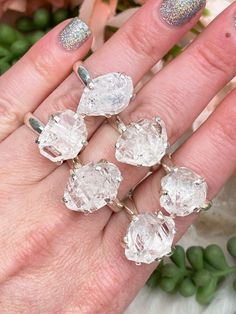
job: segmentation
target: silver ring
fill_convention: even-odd
[[[208,186],[205,178],[201,176],[192,170],[186,167],[177,167],[173,162],[170,156],[165,156],[162,162],[162,166],[166,173],[166,174],[161,180],[160,203],[161,207],[165,209],[171,216],[186,216],[194,212],[205,211],[210,209],[212,205],[212,201],[207,199],[208,190]]]
[[[98,162],[91,162],[84,165],[78,157],[73,160],[73,167],[70,172],[70,176],[65,189],[64,194],[63,201],[66,207],[72,211],[81,212],[86,214],[94,212],[107,205],[113,212],[119,212],[123,207],[117,197],[120,184],[123,179],[117,166],[106,160],[101,160]]]
[[[166,216],[160,211],[156,213],[139,213],[134,202],[132,198],[129,198],[124,201],[123,205],[124,209],[131,219],[130,225],[129,225],[125,236],[123,240],[125,251],[125,255],[127,259],[134,262],[138,265],[143,264],[149,264],[159,260],[168,255],[172,252],[172,248],[175,234],[175,223],[172,217]]]
[[[126,108],[133,99],[134,95],[134,88],[133,83],[131,77],[123,73],[117,72],[113,72],[104,74],[99,76],[93,77],[83,63],[79,61],[80,62],[75,63],[73,67],[74,72],[79,78],[83,84],[84,88],[77,111],[80,114],[86,116],[101,116],[110,117],[114,115],[118,114]]]
[[[169,147],[168,138],[166,129],[164,121],[160,117],[156,117],[152,119],[145,118],[135,122],[125,125],[119,116],[108,119],[108,121],[113,128],[118,131],[119,135],[115,147],[116,151],[115,152],[116,159],[120,162],[139,167],[148,167],[151,172],[156,171],[160,166],[161,160],[166,154]]]
[[[45,125],[31,113],[27,113],[24,120],[25,124],[38,135],[36,142],[38,145],[40,153],[45,157],[54,162],[60,165],[63,161],[75,158],[82,150],[87,144],[87,138],[88,134],[85,122],[84,117],[68,109],[62,112],[56,113],[50,116],[48,121],[46,125]]]

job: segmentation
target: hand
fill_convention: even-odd
[[[156,266],[155,264],[138,266],[126,260],[121,242],[130,221],[124,211],[114,215],[108,207],[87,216],[67,210],[61,200],[70,169],[66,163],[59,167],[41,156],[33,142],[34,135],[22,122],[26,113],[31,111],[46,124],[49,114],[68,108],[76,109],[82,90],[82,85],[74,74],[69,74],[75,61],[83,58],[89,50],[92,38],[86,35],[82,39],[78,49],[69,51],[63,48],[66,42],[58,43],[58,35],[67,23],[62,23],[41,40],[12,68],[0,78],[0,202],[1,206],[0,233],[1,244],[0,273],[0,295],[1,313],[122,313],[131,301]],[[159,115],[165,122],[172,145],[189,127],[202,110],[226,83],[232,79],[236,71],[236,35],[235,20],[236,4],[232,5],[211,24],[195,42],[144,86],[130,106],[120,115],[125,123]],[[99,50],[86,60],[85,64],[94,76],[113,71],[123,72],[131,76],[135,85],[144,75],[196,22],[200,15],[203,1],[198,0],[192,5],[179,6],[179,1],[175,1],[178,12],[165,17],[165,9],[160,13],[161,0],[150,0]],[[189,167],[206,178],[209,188],[209,198],[213,198],[234,171],[236,162],[236,126],[235,91],[232,91],[203,125],[173,156],[176,164]],[[85,163],[105,158],[118,165],[124,178],[119,195],[120,199],[143,178],[147,170],[118,163],[114,156],[114,146],[118,134],[107,124],[102,124],[102,118],[88,118],[88,123],[90,142],[79,158]],[[159,206],[160,179],[163,171],[158,171],[150,176],[137,187],[134,193],[134,200],[139,211],[156,211]],[[196,217],[195,213],[187,218],[177,219],[177,241]],[[189,8],[181,12],[179,8]]]

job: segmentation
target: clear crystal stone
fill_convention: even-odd
[[[207,184],[203,178],[191,170],[184,167],[175,168],[162,178],[161,182],[162,194],[160,198],[160,204],[168,213],[173,214],[179,216],[185,216],[190,214],[196,210],[204,206],[207,196]]]
[[[118,161],[128,164],[136,166],[145,166],[150,167],[159,163],[162,158],[165,154],[168,146],[168,141],[166,129],[164,123],[160,118],[157,118],[153,120],[143,119],[138,122],[129,124],[126,129],[120,136],[116,144],[116,157]]]
[[[87,131],[85,122],[83,117],[77,114],[70,110],[66,110],[50,117],[48,122],[39,136],[38,141],[39,150],[42,155],[54,162],[62,162],[62,161],[75,158],[79,153],[83,147],[86,142],[87,136]]]
[[[104,161],[96,163],[90,163],[84,166],[79,167],[74,169],[70,177],[64,193],[64,201],[68,209],[81,212],[93,212],[101,208],[110,202],[116,199],[118,191],[122,177],[120,172],[118,168],[114,164]]]
[[[135,216],[130,224],[126,235],[124,241],[126,245],[125,252],[127,259],[135,262],[138,264],[142,263],[149,264],[157,260],[170,253],[172,249],[172,246],[175,233],[175,221],[170,217],[160,214],[145,213]]]
[[[92,88],[85,87],[82,95],[80,101],[77,111],[80,114],[91,116],[109,116],[117,114],[124,110],[128,105],[133,94],[133,85],[132,81],[130,77],[123,74],[114,72],[115,73],[109,73],[98,77],[91,80],[90,84]]]

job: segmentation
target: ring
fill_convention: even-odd
[[[86,116],[104,116],[109,117],[118,113],[125,109],[128,105],[133,96],[133,86],[132,79],[125,74],[113,72],[94,78],[91,77],[88,71],[81,63],[74,64],[74,69],[85,86],[84,90],[82,94],[78,108],[76,113],[71,110],[67,110],[51,115],[46,125],[45,125],[30,113],[26,114],[25,119],[25,124],[38,134],[39,136],[36,142],[42,155],[50,160],[59,164],[66,160],[75,158],[87,144],[87,138],[88,134],[84,118]]]
[[[120,162],[135,166],[141,167],[140,166],[152,168],[157,167],[166,153],[169,146],[167,133],[164,121],[160,117],[156,117],[152,119],[142,119],[137,122],[133,122],[126,126],[119,117],[115,117],[117,118],[108,120],[112,127],[116,129],[120,134],[115,146],[116,151],[115,152],[116,159]]]
[[[131,222],[127,230],[127,232],[123,240],[125,249],[125,255],[127,259],[134,262],[138,265],[143,264],[149,264],[159,260],[166,256],[170,255],[172,251],[172,247],[174,239],[176,233],[175,228],[175,223],[172,217],[166,216],[160,211],[156,213],[139,213],[132,198],[128,198],[123,204],[123,207],[127,213],[131,218]]]
[[[161,180],[160,203],[161,207],[165,209],[171,216],[185,216],[190,214],[194,212],[198,212],[202,210],[207,210],[211,208],[212,202],[207,199],[208,187],[206,180],[202,177],[189,168],[183,167],[176,167],[173,163],[170,157],[166,156],[162,162],[162,166],[167,173]]]
[[[82,62],[78,62],[74,65],[73,69],[75,73],[80,79],[85,86],[80,101],[77,111],[77,113],[81,115],[92,116],[101,116],[110,117],[119,113],[125,109],[133,98],[134,94],[134,89],[132,79],[128,75],[121,73],[117,72],[113,72],[92,78],[87,68],[83,64]]]
[[[74,167],[70,172],[70,176],[64,192],[63,202],[68,209],[78,212],[88,213],[92,213],[107,205],[114,211],[117,212],[121,210],[122,206],[117,198],[118,190],[123,178],[117,166],[112,163],[105,160],[101,160],[98,162],[92,162],[85,165],[82,164],[78,157],[74,162]]]
[[[87,144],[87,137],[88,135],[86,125],[83,116],[79,115],[71,110],[66,110],[62,112],[56,113],[50,116],[48,121],[46,125],[45,125],[39,120],[30,113],[26,114],[24,121],[27,126],[39,135],[36,141],[38,145],[40,153],[45,157],[54,162],[58,164],[64,163],[63,161],[75,158]]]

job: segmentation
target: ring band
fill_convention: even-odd
[[[45,125],[31,113],[27,113],[24,118],[24,122],[26,126],[27,126],[33,131],[38,134],[38,135],[42,133],[45,127]]]

